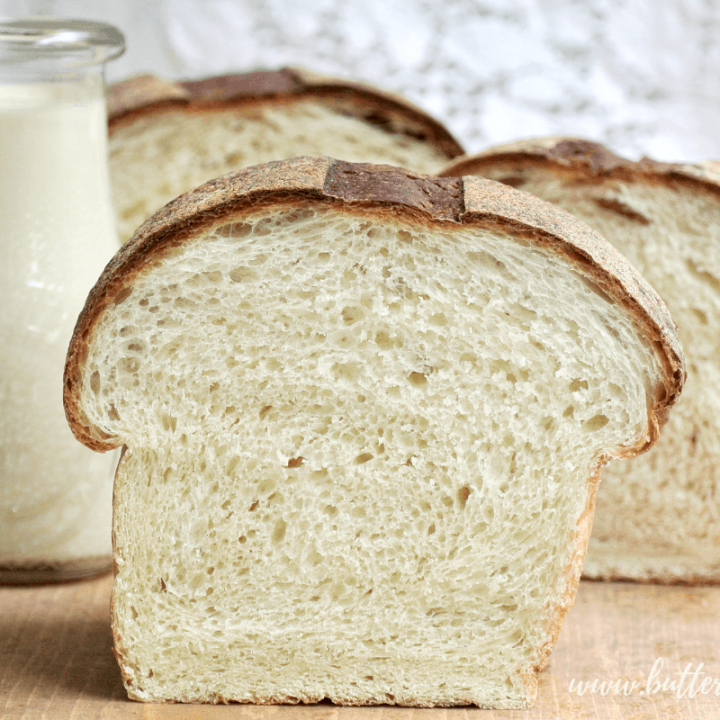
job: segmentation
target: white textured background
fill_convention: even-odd
[[[532,135],[574,134],[603,142],[633,159],[645,154],[661,160],[690,161],[720,157],[720,0],[304,0],[0,0],[0,16],[52,15],[103,20],[115,24],[127,35],[127,54],[107,68],[110,81],[148,69],[176,79],[295,64],[331,74],[359,78],[403,94],[440,118],[471,152],[488,145]]]

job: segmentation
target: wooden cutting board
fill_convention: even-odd
[[[204,706],[143,704],[127,701],[112,652],[109,620],[110,576],[90,581],[37,588],[0,588],[0,719],[5,720],[86,720],[93,718],[120,720],[126,718],[200,720],[448,720],[720,720],[720,587],[669,587],[615,583],[581,583],[575,606],[567,619],[548,668],[541,676],[537,705],[530,711],[485,711],[472,708],[417,710],[389,707],[367,708],[341,708],[327,703],[314,706]],[[578,682],[586,692],[578,694]]]

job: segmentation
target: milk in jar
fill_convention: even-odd
[[[90,41],[86,62],[61,64],[48,74],[41,60],[32,72],[11,66],[0,51],[0,582],[40,582],[91,575],[109,566],[111,553],[111,513],[112,479],[116,457],[95,453],[75,441],[64,415],[62,397],[65,353],[78,315],[90,289],[118,247],[110,195],[107,162],[107,120],[101,67]],[[63,31],[63,21],[38,21],[29,25],[44,34]],[[7,40],[2,36],[22,23],[0,23],[0,46]],[[97,33],[98,23],[80,23]],[[123,50],[119,33],[114,42]]]

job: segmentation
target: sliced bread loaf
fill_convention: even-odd
[[[390,163],[430,174],[464,151],[442,124],[404,99],[365,84],[328,77],[295,68],[233,75],[176,83],[145,74],[111,86],[109,93],[110,171],[121,241],[125,242],[147,217],[177,196],[213,178],[255,164],[302,155],[326,155],[350,161]]]
[[[620,158],[596,143],[570,138],[542,138],[492,148],[476,156],[460,159],[444,170],[443,175],[475,174],[497,180],[532,193],[573,213],[605,237],[628,258],[664,299],[679,327],[680,336],[688,356],[688,384],[661,441],[653,451],[628,463],[611,464],[603,473],[594,528],[585,565],[586,577],[669,582],[720,582],[720,164],[712,162],[689,165],[659,163],[646,159],[636,163]]]
[[[111,262],[88,298],[69,349],[65,380],[66,411],[77,438],[97,451],[126,446],[115,482],[113,623],[117,656],[130,697],[150,701],[290,703],[330,700],[351,705],[527,707],[575,593],[590,529],[599,470],[610,457],[632,456],[652,446],[685,377],[673,322],[659,299],[622,256],[575,218],[523,193],[477,178],[437,179],[390,167],[298,158],[251,168],[216,180],[172,202],[145,224]]]

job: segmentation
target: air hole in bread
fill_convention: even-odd
[[[356,362],[349,362],[345,363],[337,363],[332,366],[332,370],[336,378],[351,381],[357,379],[362,373],[361,365]],[[343,341],[349,343],[351,339],[347,336],[343,336]]]
[[[596,198],[595,203],[600,207],[618,214],[625,218],[643,225],[649,225],[651,221],[648,217],[634,209],[624,202],[617,198]]]
[[[232,281],[236,283],[248,282],[258,279],[258,273],[254,268],[240,266],[233,269],[229,272],[229,276]]]
[[[457,497],[460,507],[464,509],[466,505],[471,492],[471,488],[467,486],[463,486],[458,490]]]
[[[237,223],[231,223],[218,227],[215,231],[219,236],[224,237],[236,238],[237,239],[244,237],[252,231],[253,227],[251,224],[239,222]]]
[[[357,322],[363,318],[366,314],[364,308],[361,306],[356,306],[352,307],[347,307],[343,308],[342,313],[343,320],[346,324],[351,325]]]
[[[583,423],[583,427],[589,431],[595,432],[605,427],[609,422],[609,418],[604,415],[596,415],[591,418],[587,420]]]
[[[117,293],[114,299],[114,304],[119,305],[129,298],[132,293],[132,287],[126,287]]]
[[[356,456],[354,460],[354,464],[357,465],[365,464],[374,458],[373,453],[362,453]]]
[[[284,538],[286,533],[287,524],[284,519],[280,519],[275,522],[272,534],[272,538],[273,542],[277,543],[281,542]]]

